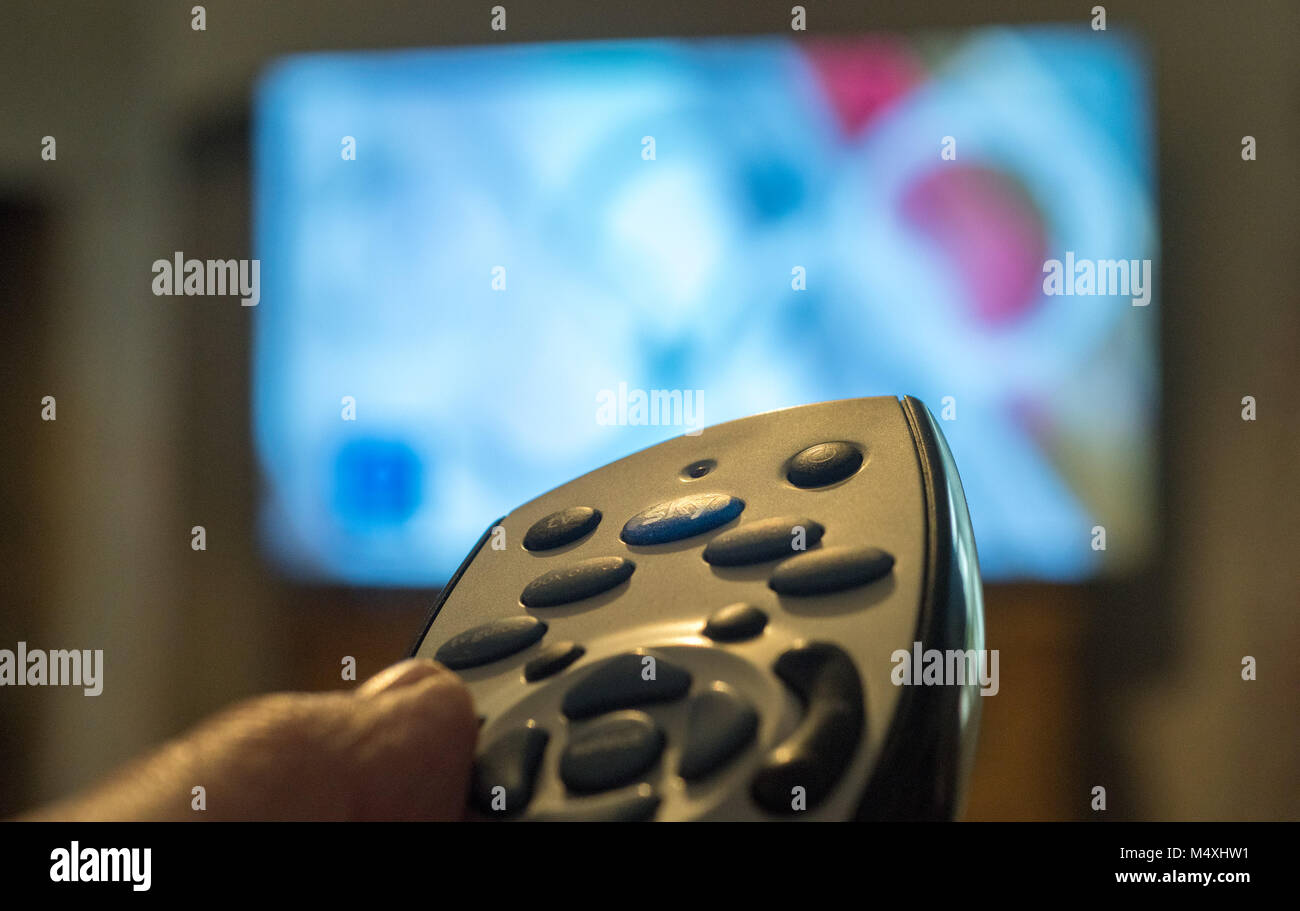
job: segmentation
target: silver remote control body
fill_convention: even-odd
[[[978,653],[983,649],[982,597],[974,539],[957,471],[937,421],[916,398],[879,397],[800,406],[725,423],[642,450],[544,494],[493,523],[438,599],[412,653],[435,658],[462,674],[483,718],[472,798],[477,813],[488,818],[531,820],[947,819],[957,816],[973,751],[980,701],[976,679],[924,686],[898,665],[927,651]]]

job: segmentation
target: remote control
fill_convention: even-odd
[[[436,659],[463,676],[483,719],[470,802],[483,818],[523,820],[743,820],[952,819],[959,811],[979,717],[978,681],[924,686],[896,670],[903,654],[983,650],[982,596],[974,539],[958,474],[940,427],[916,398],[877,397],[805,405],[740,419],[681,436],[623,458],[534,499],[492,524],[440,594],[411,654]]]

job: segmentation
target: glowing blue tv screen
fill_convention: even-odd
[[[274,565],[296,578],[366,585],[438,586],[447,580],[487,525],[514,507],[589,470],[680,433],[770,409],[848,397],[917,394],[940,419],[961,472],[986,578],[1074,580],[1135,565],[1151,547],[1153,439],[1157,400],[1153,139],[1143,50],[1123,34],[1036,27],[936,35],[631,41],[296,56],[279,61],[260,81],[255,101],[254,232],[263,289],[254,317],[253,435],[262,478],[261,539]]]

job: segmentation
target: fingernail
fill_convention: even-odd
[[[385,692],[412,684],[440,672],[441,668],[436,662],[426,658],[413,658],[402,661],[379,672],[360,686],[357,691],[357,695],[364,698],[372,697]]]

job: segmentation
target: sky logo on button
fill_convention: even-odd
[[[718,493],[702,493],[662,502],[643,511],[627,521],[620,536],[628,545],[647,545],[667,543],[693,536],[716,528],[739,516],[745,506],[744,501],[729,495]]]

